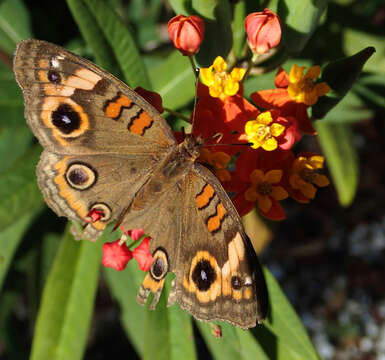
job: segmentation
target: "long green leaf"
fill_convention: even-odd
[[[325,121],[316,121],[315,126],[318,133],[318,138],[324,154],[326,158],[326,162],[329,168],[341,205],[346,206],[350,205],[354,198],[357,189],[359,173],[358,168],[358,158],[350,125],[342,123],[338,124]]]
[[[283,25],[282,34],[282,41],[285,45],[287,52],[291,54],[296,54],[300,53],[318,25],[321,17],[327,7],[327,0],[321,0],[316,1],[310,0],[303,0],[299,1],[295,0],[277,0],[278,4],[277,8],[270,6],[271,10],[276,11],[280,17]]]
[[[28,12],[22,0],[4,0],[0,2],[0,48],[9,54],[13,54],[17,43],[24,39],[32,38],[32,34],[29,16]]]
[[[204,38],[199,51],[196,56],[198,63],[202,66],[210,66],[217,56],[227,57],[232,47],[233,36],[231,27],[232,17],[229,1],[225,0],[192,0],[192,7],[196,13],[204,19],[206,29]]]
[[[135,261],[131,261],[123,273],[110,269],[105,270],[106,279],[114,298],[118,301],[121,309],[121,316],[122,324],[129,338],[139,355],[144,359],[153,357],[155,353],[158,359],[180,359],[182,355],[187,359],[192,359],[196,358],[193,333],[190,315],[175,305],[170,308],[166,308],[166,302],[169,285],[165,286],[165,290],[155,311],[152,311],[145,307],[140,306],[136,301],[136,296],[141,283],[144,277],[144,273],[139,270]]]
[[[98,282],[102,240],[95,243],[84,241],[74,241],[68,227],[62,241],[44,290],[35,330],[35,334],[32,345],[31,360],[49,359],[54,360],[81,359],[85,350]]]
[[[36,214],[36,212],[31,212],[21,217],[10,226],[0,232],[0,292],[2,287],[5,276],[6,276],[15,252],[19,245],[26,230],[30,224],[32,220]]]
[[[6,173],[13,163],[25,153],[30,145],[32,138],[32,133],[26,125],[18,126],[10,127],[0,126],[0,161],[1,165],[0,170],[0,175]]]
[[[149,70],[149,74],[153,84],[153,89],[162,96],[163,105],[174,110],[186,105],[193,99],[195,92],[195,77],[187,57],[181,55],[178,51],[174,51],[168,58],[159,65],[154,67]]]
[[[139,270],[136,262],[131,261],[123,272],[118,272],[114,269],[106,268],[104,270],[106,281],[113,297],[118,303],[120,307],[120,317],[122,325],[126,332],[128,337],[138,354],[142,357],[144,352],[144,344],[145,332],[144,327],[147,309],[139,305],[136,300],[137,293],[145,274]]]
[[[302,323],[279,286],[277,282],[269,271],[266,269],[264,271],[269,293],[270,303],[270,310],[268,318],[264,323],[271,332],[275,334],[277,338],[277,342],[281,342],[283,347],[292,352],[292,357],[298,359],[304,359],[308,360],[315,359],[320,359]]]
[[[41,150],[40,146],[35,146],[25,155],[18,159],[9,170],[0,176],[0,227],[3,229],[16,221],[26,213],[33,212],[41,207],[43,198],[38,188],[36,179],[35,170]]]
[[[239,339],[237,335],[237,331],[234,327],[230,325],[225,323],[221,323],[222,333],[222,337],[218,339],[219,338],[214,337],[211,330],[211,325],[205,322],[196,321],[196,323],[199,329],[201,334],[205,341],[209,349],[211,354],[214,359],[222,360],[227,359],[238,359],[240,356],[241,348],[241,344]]]
[[[122,72],[118,64],[113,51],[110,45],[104,36],[102,31],[95,18],[83,0],[67,0],[67,4],[70,9],[83,37],[91,48],[95,57],[95,61],[102,67],[116,76],[120,78],[122,76]]]
[[[144,65],[134,40],[130,32],[118,16],[108,5],[105,1],[99,0],[82,0],[94,17],[104,36],[110,45],[114,53],[116,60],[119,65],[125,80],[133,88],[140,86],[150,89],[151,85]]]

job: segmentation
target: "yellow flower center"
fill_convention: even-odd
[[[271,151],[276,149],[278,147],[278,143],[276,139],[279,136],[284,132],[285,128],[283,125],[274,122],[270,111],[267,111],[260,114],[255,120],[251,120],[246,123],[245,128],[245,132],[249,141],[253,144],[252,147],[256,149],[260,147],[267,151]]]
[[[288,197],[287,191],[281,186],[277,185],[281,180],[284,171],[278,169],[270,170],[265,173],[259,169],[255,169],[250,175],[250,179],[251,183],[249,188],[245,192],[244,196],[247,201],[257,201],[258,208],[264,212],[268,212],[270,210],[273,203],[272,200],[280,201]]]
[[[317,102],[319,97],[324,95],[330,91],[331,89],[326,82],[316,83],[315,80],[319,77],[320,73],[320,66],[317,65],[309,68],[305,75],[304,72],[305,67],[301,67],[294,64],[291,69],[289,76],[289,85],[287,90],[289,95],[294,101],[299,103],[303,103],[309,106],[313,105]]]
[[[222,57],[218,56],[214,61],[212,65],[208,68],[202,68],[200,71],[202,83],[209,87],[209,92],[212,97],[220,98],[223,101],[226,97],[235,95],[239,89],[239,83],[242,79],[245,73],[245,69],[241,68],[234,68],[229,74],[226,70],[228,65]]]
[[[300,177],[305,181],[308,183],[313,183],[314,180],[317,174],[317,171],[314,169],[304,167],[299,173]]]
[[[262,195],[270,195],[272,191],[272,184],[268,182],[262,182],[257,185],[257,191]]]

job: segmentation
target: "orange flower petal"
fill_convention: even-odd
[[[258,207],[259,209],[264,212],[268,212],[270,209],[272,205],[272,203],[271,199],[267,196],[261,196],[257,198]]]
[[[330,183],[329,179],[324,175],[318,174],[317,174],[314,179],[313,182],[319,187],[324,187],[329,185]]]
[[[244,196],[247,201],[250,201],[255,202],[258,198],[258,193],[257,193],[255,188],[254,187],[250,187],[245,191]]]
[[[279,201],[285,199],[289,196],[288,192],[281,186],[273,186],[272,189],[271,196],[275,199]]]
[[[314,199],[317,189],[314,185],[305,182],[301,187],[300,189],[303,194],[308,198],[310,199]]]
[[[250,179],[251,183],[255,185],[258,184],[264,180],[264,173],[263,171],[259,169],[255,169],[250,175]]]
[[[282,170],[274,169],[276,170],[271,170],[266,173],[265,176],[265,181],[266,181],[272,184],[278,183],[281,180],[283,172]]]

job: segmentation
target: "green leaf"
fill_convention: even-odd
[[[40,208],[43,202],[43,198],[38,188],[35,172],[35,168],[38,161],[41,150],[41,146],[35,146],[25,155],[18,159],[11,168],[0,176],[0,227],[3,229],[16,221],[26,213],[33,212]]]
[[[69,230],[69,225],[63,238],[45,287],[35,328],[35,334],[32,345],[31,360],[49,359],[53,360],[66,359],[81,359],[85,350],[98,282],[101,257],[101,241],[94,243],[86,241],[75,241]]]
[[[82,35],[92,50],[97,64],[113,74],[119,78],[122,78],[122,72],[117,62],[117,60],[111,47],[104,35],[95,18],[88,8],[83,0],[67,0],[67,4],[77,24]]]
[[[369,45],[375,48],[376,52],[374,56],[370,57],[365,65],[365,70],[375,73],[382,73],[384,76],[385,70],[385,44],[383,35],[376,35],[350,28],[345,28],[343,34],[343,38],[342,43],[344,48],[344,52],[348,55],[353,55]]]
[[[278,0],[278,5],[277,12],[283,24],[282,33],[282,41],[284,44],[288,53],[292,55],[295,55],[300,53],[317,27],[321,17],[327,7],[327,0],[320,0],[316,1],[310,0],[303,0],[299,1],[295,0]],[[272,8],[270,9],[274,11],[276,9]]]
[[[264,321],[264,325],[274,334],[276,335],[277,339],[281,346],[287,349],[287,351],[292,353],[293,358],[298,359],[306,359],[308,360],[315,359],[319,360],[320,358],[311,342],[307,333],[302,323],[279,286],[277,282],[270,272],[265,267],[264,271],[269,293],[270,305],[270,309],[268,319]]]
[[[170,335],[170,324],[167,313],[167,297],[164,291],[159,299],[159,303],[154,311],[146,311],[145,323],[144,348],[143,360],[153,359],[154,353],[159,360],[167,360],[171,358]]]
[[[341,100],[351,88],[359,76],[365,63],[372,55],[376,50],[372,47],[367,47],[358,53],[352,56],[331,62],[326,66],[322,73],[320,81],[322,82],[326,82],[333,90],[325,96],[320,97],[317,102],[312,108],[312,117],[315,119],[322,119],[334,106],[338,104]]]
[[[222,337],[218,339],[212,333],[210,324],[205,322],[196,321],[196,325],[197,325],[204,340],[209,349],[211,354],[214,359],[222,360],[229,359],[237,359],[240,357],[241,349],[241,345],[240,341],[238,337],[236,328],[226,323],[220,323],[222,330]]]
[[[163,104],[166,107],[175,110],[188,104],[193,99],[195,92],[195,76],[192,70],[191,65],[187,57],[181,55],[178,51],[174,51],[168,58],[159,65],[154,67],[149,70],[149,74],[153,84],[153,89],[162,96]]]
[[[22,239],[25,232],[36,214],[36,212],[32,212],[27,214],[15,221],[14,221],[12,225],[4,229],[3,227],[0,233],[0,291],[5,277],[7,273],[15,252],[17,249]]]
[[[327,164],[331,174],[341,205],[346,206],[350,205],[354,198],[357,188],[359,176],[357,154],[352,134],[351,128],[349,124],[343,124],[329,123],[326,121],[316,121],[315,126],[318,133],[318,137],[322,150],[325,155]]]
[[[199,51],[196,55],[196,59],[200,66],[207,67],[211,65],[216,57],[221,56],[226,59],[232,47],[233,38],[231,25],[232,21],[232,17],[230,5],[227,0],[192,0],[192,7],[196,14],[202,17],[205,23],[205,35]]]
[[[88,8],[94,18],[105,38],[108,42],[112,49],[117,62],[122,72],[124,78],[129,85],[134,88],[140,86],[149,89],[151,88],[150,82],[143,62],[141,58],[133,37],[130,32],[122,22],[120,18],[104,1],[96,0],[82,0],[83,2]]]
[[[235,3],[233,13],[234,11],[233,30],[233,49],[235,58],[241,57],[243,51],[246,43],[246,34],[244,26],[244,23],[246,15],[246,5],[245,1],[239,1]]]
[[[28,12],[22,0],[4,0],[0,2],[0,48],[11,55],[13,54],[17,43],[24,39],[33,38],[32,34],[29,16]]]
[[[130,341],[139,355],[143,358],[145,332],[144,327],[147,309],[137,303],[136,298],[139,287],[144,277],[144,273],[139,270],[136,261],[132,261],[127,264],[126,270],[119,272],[110,268],[104,268],[104,274],[111,293],[113,297],[118,303],[120,307],[120,317],[122,325],[125,330]]]
[[[176,14],[181,14],[187,16],[190,14],[192,14],[192,1],[190,0],[169,0],[169,2],[172,8]]]
[[[331,109],[328,113],[326,118],[322,119],[322,122],[333,123],[351,123],[359,121],[366,119],[371,118],[373,115],[372,111],[365,107],[364,102],[356,95],[351,91],[347,93],[347,94],[337,106]],[[356,89],[356,87],[353,88]]]
[[[25,125],[24,114],[24,104],[21,90],[17,85],[12,71],[4,65],[0,63],[0,111],[2,115],[2,119],[1,126],[18,125]]]
[[[353,88],[353,90],[369,101],[375,104],[380,107],[385,108],[385,97],[379,92],[371,89],[367,86],[366,86],[361,83],[356,83]],[[330,114],[331,113],[328,113],[328,119]]]
[[[191,315],[185,311],[181,309],[177,304],[168,308],[168,316],[170,327],[169,336],[171,355],[170,359],[196,359],[197,357],[195,346],[194,335],[193,331]]]
[[[26,125],[21,126],[7,127],[0,126],[0,161],[1,165],[0,170],[0,176],[5,173],[6,173],[13,163],[24,154],[30,145],[32,138],[32,133]]]
[[[139,305],[136,300],[137,293],[145,274],[139,270],[136,261],[131,261],[123,272],[118,272],[111,269],[105,269],[105,273],[106,279],[112,294],[119,304],[121,311],[121,318],[122,324],[127,333],[129,340],[131,341],[140,357],[145,359],[150,358],[156,353],[158,359],[180,359],[182,354],[184,358],[193,359],[196,357],[194,344],[194,339],[190,315],[175,305],[169,308],[166,307],[167,297],[169,286],[168,281],[155,311],[151,311],[146,307]],[[127,286],[122,286],[123,282]]]
[[[27,354],[24,349],[20,345],[20,340],[18,336],[18,330],[16,322],[13,319],[12,314],[17,306],[17,303],[19,298],[19,294],[15,292],[7,291],[2,293],[0,299],[0,306],[1,310],[0,315],[0,342],[2,346],[2,354],[12,354],[13,359],[27,359]]]

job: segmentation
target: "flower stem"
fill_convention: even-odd
[[[166,107],[163,107],[164,111],[168,112],[170,114],[175,116],[188,122],[190,122],[190,119],[186,116],[180,113]]]
[[[194,59],[192,55],[188,56],[188,57],[193,70],[195,78],[196,78],[197,81],[199,77],[199,69],[196,65]]]
[[[259,54],[255,54],[255,52],[252,57],[249,61],[247,66],[246,71],[241,81],[243,84],[243,82],[247,77],[250,72],[250,71],[257,61],[258,57],[259,59]]]

